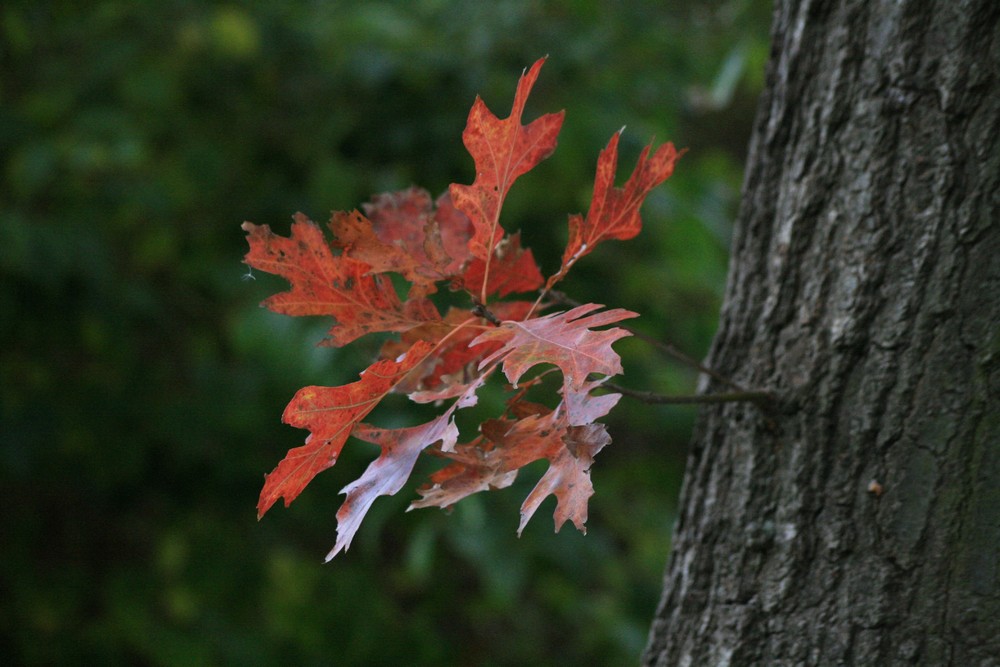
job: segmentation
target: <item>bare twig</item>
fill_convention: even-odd
[[[725,393],[698,395],[683,395],[673,396],[644,391],[633,390],[610,382],[605,382],[600,386],[650,404],[706,404],[736,402],[751,402],[765,409],[773,408],[777,398],[768,392],[758,391],[737,391]]]

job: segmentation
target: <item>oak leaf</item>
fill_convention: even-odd
[[[586,533],[587,505],[593,489],[589,471],[595,455],[612,441],[603,424],[569,425],[565,408],[561,405],[557,410],[516,420],[488,420],[481,426],[482,436],[468,445],[459,447],[450,456],[454,462],[431,476],[431,484],[418,489],[421,498],[411,504],[409,509],[434,506],[447,508],[471,494],[490,489],[502,488],[511,484],[522,467],[541,459],[549,460],[549,468],[523,503],[518,531],[519,535],[547,495],[557,496],[557,507],[554,515],[556,532],[569,519],[580,530]]]
[[[455,452],[451,457],[456,460],[451,464],[431,474],[429,484],[418,489],[418,493],[421,497],[411,503],[407,510],[429,507],[449,508],[459,501],[475,493],[492,489],[501,489],[509,487],[516,479],[517,470],[506,471],[488,461],[488,445],[482,436],[469,443],[457,446]]]
[[[330,227],[334,235],[334,244],[343,249],[344,255],[367,264],[371,274],[394,272],[400,274],[414,285],[410,292],[411,296],[424,296],[435,291],[434,283],[442,277],[434,275],[428,275],[426,258],[422,260],[412,254],[402,245],[383,242],[376,233],[370,220],[356,210],[351,212],[334,212],[331,218]]]
[[[615,407],[623,395],[619,393],[612,393],[595,396],[591,395],[592,391],[600,387],[608,378],[604,378],[591,382],[587,382],[581,387],[571,387],[567,381],[561,391],[563,398],[562,404],[565,410],[568,424],[572,426],[577,426],[589,424],[607,415]]]
[[[273,311],[288,315],[326,315],[334,317],[336,322],[329,331],[327,344],[343,346],[368,333],[384,331],[397,332],[412,328],[422,323],[441,319],[433,303],[423,297],[401,302],[388,276],[370,274],[372,265],[345,255],[334,255],[320,228],[299,212],[292,225],[290,238],[274,234],[267,225],[242,224],[247,233],[250,247],[244,261],[254,268],[285,277],[293,289],[269,297],[261,304]]]
[[[423,324],[402,334],[400,340],[387,341],[380,353],[381,358],[394,358],[419,339],[435,344],[436,352],[409,374],[405,381],[398,386],[397,391],[408,394],[414,402],[429,402],[454,397],[462,393],[458,387],[468,382],[476,373],[476,366],[479,360],[499,347],[499,343],[470,345],[471,341],[488,327],[486,321],[472,316],[468,310],[451,308],[441,321]],[[523,301],[509,301],[493,304],[494,314],[501,319],[521,320],[531,311],[532,303]]]
[[[513,182],[555,151],[557,136],[561,128],[564,112],[547,114],[526,125],[520,123],[527,99],[546,58],[542,57],[519,80],[511,113],[508,118],[501,120],[489,111],[482,99],[477,97],[468,117],[467,125],[463,133],[463,141],[475,163],[476,177],[471,185],[452,184],[449,188],[455,207],[467,215],[474,227],[474,233],[469,243],[471,254],[486,261],[503,236],[503,230],[499,223],[500,208]]]
[[[477,257],[473,258],[465,270],[461,278],[461,287],[474,295],[484,294],[488,296],[495,295],[502,298],[512,293],[526,292],[535,290],[542,286],[544,279],[530,249],[523,249],[520,244],[520,234],[517,233],[504,238],[497,244],[493,254],[493,258],[488,267],[486,261]]]
[[[517,470],[537,460],[554,457],[556,452],[564,447],[562,439],[567,427],[561,411],[555,410],[543,415],[533,415],[517,420],[489,420],[483,424],[483,433],[496,444],[491,453],[494,465],[505,471]]]
[[[559,280],[577,260],[589,253],[601,242],[609,239],[626,240],[635,237],[641,230],[640,208],[646,197],[653,189],[672,175],[675,164],[685,151],[677,151],[671,142],[661,145],[650,158],[649,153],[653,145],[647,145],[640,154],[636,167],[624,186],[620,188],[614,186],[617,168],[619,133],[614,134],[598,159],[594,188],[590,207],[585,219],[579,214],[571,215],[569,221],[569,239],[563,255],[561,270],[548,281],[549,288]]]
[[[434,346],[418,340],[409,351],[396,360],[379,360],[363,371],[359,381],[339,387],[306,387],[298,391],[283,413],[282,422],[295,427],[307,429],[311,432],[304,445],[288,451],[285,457],[271,473],[265,476],[265,483],[258,502],[258,518],[262,517],[278,499],[284,497],[286,508],[318,473],[333,466],[352,430],[406,375],[411,369],[424,360]]]
[[[441,451],[453,451],[459,434],[452,415],[457,409],[472,406],[477,402],[475,391],[483,384],[481,380],[469,384],[461,397],[443,414],[426,424],[398,429],[385,429],[361,423],[353,429],[352,436],[380,446],[382,451],[379,457],[373,461],[358,479],[340,491],[347,496],[337,514],[338,524],[336,546],[327,554],[326,561],[330,560],[340,552],[347,550],[365,515],[378,496],[394,495],[401,489],[409,478],[417,459],[424,449],[440,441]]]
[[[590,314],[604,306],[596,304],[586,304],[565,312],[561,312],[520,322],[506,321],[501,326],[481,334],[471,343],[500,342],[503,346],[482,360],[479,369],[502,359],[504,374],[515,387],[525,371],[538,364],[551,363],[560,368],[569,387],[582,388],[590,374],[616,375],[622,372],[620,357],[613,350],[610,344],[631,333],[621,328],[597,331],[592,328],[634,317],[638,314],[621,308]]]
[[[412,259],[413,265],[409,279],[414,282],[430,280],[447,280],[459,275],[472,256],[469,250],[469,241],[473,232],[472,223],[466,215],[454,207],[450,195],[447,191],[432,203],[429,193],[420,188],[412,187],[405,190],[377,195],[362,207],[370,222],[375,235],[381,243],[395,247]]]
[[[418,457],[425,448],[440,440],[453,448],[458,436],[458,429],[448,415],[443,415],[426,424],[402,429],[389,430],[362,424],[354,429],[353,436],[378,445],[383,449],[381,455],[369,465],[361,477],[342,489],[341,493],[348,495],[337,514],[337,537],[335,545],[325,558],[327,562],[340,552],[347,550],[365,515],[378,496],[393,495],[403,488],[411,473]]]
[[[588,512],[588,501],[594,492],[589,470],[595,455],[612,441],[603,424],[590,424],[570,427],[563,439],[564,446],[558,450],[555,457],[550,459],[549,468],[523,503],[518,531],[519,535],[544,499],[549,495],[556,495],[557,505],[554,515],[556,532],[567,520],[571,520],[580,532],[586,533],[586,523]]]

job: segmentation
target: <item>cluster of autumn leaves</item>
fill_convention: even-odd
[[[507,234],[498,221],[503,202],[513,182],[553,152],[563,119],[562,111],[520,124],[525,104],[545,59],[541,59],[520,77],[510,117],[500,120],[477,98],[462,138],[476,165],[476,178],[471,185],[454,184],[436,201],[419,188],[377,196],[360,211],[334,213],[329,224],[332,241],[305,215],[296,213],[289,238],[276,235],[265,225],[244,224],[250,247],[244,261],[254,268],[285,277],[292,288],[269,298],[262,305],[282,314],[333,316],[326,344],[342,347],[369,333],[392,332],[399,336],[384,345],[377,361],[362,372],[358,381],[338,387],[309,386],[298,391],[284,411],[283,422],[310,432],[303,446],[292,449],[266,478],[257,507],[259,518],[281,497],[288,506],[317,474],[335,464],[349,436],[376,444],[382,451],[359,478],[343,489],[346,499],[338,512],[337,541],[326,560],[347,548],[376,497],[395,494],[405,485],[419,456],[430,452],[450,462],[430,477],[411,507],[450,506],[472,493],[509,486],[522,466],[546,458],[550,466],[522,505],[519,533],[548,494],[557,496],[556,530],[568,519],[583,531],[592,489],[589,471],[595,455],[611,441],[604,425],[596,422],[617,404],[620,393],[593,394],[607,378],[623,371],[611,344],[629,333],[622,328],[596,329],[637,315],[633,312],[590,304],[542,316],[546,294],[578,260],[604,240],[633,238],[641,228],[639,209],[647,193],[670,176],[680,153],[669,142],[651,154],[647,145],[625,186],[614,187],[619,133],[614,134],[598,160],[593,198],[586,218],[576,214],[569,219],[569,240],[558,271],[545,280],[530,250],[521,247],[519,234]],[[502,416],[484,421],[473,439],[460,443],[455,411],[477,404],[476,391],[500,368],[513,392]],[[424,425],[393,429],[378,428],[362,421],[390,393],[403,393],[416,403],[453,403],[439,416]],[[553,365],[562,374],[561,398],[554,410],[524,397],[546,372],[529,374],[537,365]],[[443,315],[430,297],[442,286],[469,294],[470,308],[451,307]],[[491,301],[513,294],[537,291],[536,300]],[[392,273],[410,283],[405,300],[399,297]]]

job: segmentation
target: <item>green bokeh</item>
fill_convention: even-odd
[[[6,497],[0,523],[0,653],[18,664],[409,664],[630,664],[642,648],[659,590],[693,410],[623,402],[607,421],[614,441],[595,462],[588,535],[552,531],[550,499],[517,539],[518,506],[545,468],[533,467],[510,489],[464,500],[450,515],[436,510],[403,513],[428,465],[398,497],[377,500],[349,552],[326,566],[320,561],[333,542],[339,489],[362,472],[373,448],[352,440],[336,468],[320,475],[289,509],[275,508],[258,524],[253,513],[262,478],[305,434],[278,423],[284,404],[301,385],[351,382],[372,357],[374,343],[343,350],[316,347],[325,323],[277,316],[255,306],[284,283],[259,273],[245,280],[243,220],[269,224],[283,234],[295,210],[322,221],[332,209],[353,209],[374,193],[419,184],[438,194],[451,182],[472,182],[472,164],[459,139],[475,95],[506,116],[519,72],[542,55],[549,54],[526,116],[567,109],[558,152],[516,184],[504,213],[507,229],[520,229],[548,273],[557,268],[568,214],[587,210],[597,153],[623,124],[622,171],[651,137],[690,148],[674,177],[647,200],[640,240],[608,244],[580,265],[563,286],[575,298],[639,311],[635,326],[701,357],[714,330],[754,100],[762,84],[769,6],[760,2],[355,2],[260,2],[223,4],[167,0],[156,3],[7,2],[0,10],[0,478]],[[629,386],[665,392],[692,392],[695,376],[634,339],[620,342]]]

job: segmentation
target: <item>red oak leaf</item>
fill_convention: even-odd
[[[401,303],[388,276],[369,275],[371,265],[345,255],[335,256],[318,226],[301,213],[295,215],[290,238],[273,234],[268,225],[243,224],[250,247],[244,262],[255,268],[284,277],[291,283],[293,289],[272,296],[261,304],[276,312],[289,315],[330,315],[337,321],[329,331],[327,344],[342,346],[368,333],[383,331],[404,331],[425,322],[440,319],[437,309],[429,300],[420,298]]]
[[[417,490],[421,498],[411,504],[408,510],[432,506],[448,508],[469,495],[485,490],[505,488],[513,482],[520,467],[544,457],[553,446],[552,437],[558,438],[554,425],[536,416],[523,426],[518,427],[519,421],[494,419],[485,421],[481,426],[482,435],[469,443],[457,446],[453,452],[443,453],[454,461],[431,476],[431,483]]]
[[[569,241],[564,252],[561,270],[549,280],[549,288],[562,278],[568,270],[578,259],[591,252],[598,243],[611,239],[626,240],[635,237],[641,229],[640,208],[647,195],[673,173],[675,163],[685,151],[679,151],[669,142],[659,147],[652,157],[648,157],[652,145],[646,146],[641,152],[635,169],[623,188],[614,187],[617,165],[617,152],[620,133],[615,133],[599,156],[592,199],[586,219],[577,214],[569,217]]]
[[[520,243],[520,234],[516,233],[503,239],[496,245],[493,260],[490,264],[488,285],[483,290],[483,284],[487,268],[486,261],[477,257],[470,262],[461,278],[461,287],[474,295],[496,295],[501,298],[512,293],[532,291],[542,286],[544,279],[531,251],[522,249]]]
[[[380,358],[394,358],[417,341],[426,341],[435,345],[436,351],[421,364],[410,372],[406,379],[397,386],[396,392],[412,395],[430,390],[446,392],[429,401],[455,397],[461,393],[451,391],[452,385],[465,385],[475,374],[466,372],[466,367],[483,356],[489,348],[484,347],[470,348],[469,344],[485,327],[485,322],[466,310],[451,308],[442,321],[422,325],[405,332],[399,340],[386,341],[380,352]]]
[[[597,331],[591,329],[637,316],[634,312],[618,309],[587,315],[603,306],[596,304],[586,304],[570,310],[520,322],[507,321],[500,326],[482,333],[471,343],[502,342],[503,347],[482,360],[479,365],[480,370],[494,362],[502,359],[504,374],[514,386],[528,369],[538,364],[547,363],[556,364],[562,371],[567,385],[575,389],[583,388],[590,372],[611,376],[622,372],[620,357],[613,351],[611,344],[621,338],[632,334],[621,328]]]
[[[577,528],[585,533],[588,498],[594,494],[588,471],[597,452],[612,441],[602,424],[568,425],[564,405],[557,410],[542,416],[531,416],[517,421],[507,422],[495,420],[490,435],[484,423],[483,433],[495,441],[496,447],[486,455],[500,471],[516,470],[542,458],[550,460],[549,468],[522,505],[519,535],[545,497],[555,493],[558,503],[554,517],[557,531],[567,519],[572,519]]]
[[[566,431],[566,425],[560,410],[543,415],[534,415],[518,420],[489,420],[483,424],[483,433],[497,444],[490,454],[494,465],[505,471],[516,470],[542,458],[554,458],[557,452],[563,448],[562,438]]]
[[[324,559],[328,562],[340,552],[347,550],[365,515],[378,496],[393,495],[400,490],[408,479],[419,455],[426,447],[440,441],[453,448],[458,436],[458,430],[449,415],[443,415],[429,423],[413,427],[392,430],[382,429],[363,424],[354,429],[353,436],[378,445],[383,449],[381,455],[369,465],[360,478],[343,488],[341,492],[348,496],[337,513],[338,526],[336,544]]]
[[[499,215],[502,204],[513,182],[551,154],[556,146],[556,139],[562,124],[564,113],[547,114],[525,126],[521,125],[521,119],[527,99],[545,59],[541,58],[520,78],[510,116],[503,120],[498,119],[478,96],[471,110],[463,136],[463,141],[475,163],[476,177],[472,185],[451,184],[450,191],[455,206],[470,218],[475,231],[469,245],[473,255],[486,261],[504,234],[499,222]]]
[[[449,276],[457,275],[463,265],[473,257],[470,250],[469,242],[474,232],[473,226],[467,215],[455,207],[449,191],[445,191],[436,201],[432,224],[427,227],[424,248],[432,264],[439,268],[442,275]]]
[[[473,233],[472,224],[466,215],[454,207],[449,193],[445,192],[433,204],[428,193],[423,189],[412,187],[406,190],[378,195],[362,207],[372,223],[373,231],[381,242],[398,248],[414,260],[416,274],[435,280],[447,279],[459,274],[462,268],[470,258],[469,241]]]
[[[594,456],[611,440],[602,424],[568,425],[565,410],[561,408],[543,415],[532,415],[519,420],[487,420],[481,427],[483,436],[468,445],[458,447],[452,457],[454,462],[431,476],[431,484],[418,490],[422,498],[412,503],[410,509],[433,506],[446,508],[471,494],[493,488],[503,488],[512,482],[520,468],[543,458],[550,460],[549,468],[523,503],[518,531],[519,536],[545,497],[554,494],[557,498],[557,507],[554,516],[557,532],[567,520],[572,520],[578,529],[585,533],[588,498],[594,494],[589,472]]]
[[[271,473],[265,476],[265,483],[258,502],[258,518],[262,517],[279,498],[284,497],[286,508],[318,473],[334,465],[351,431],[406,374],[426,357],[434,346],[419,340],[409,351],[396,360],[379,360],[363,372],[359,381],[339,387],[306,387],[298,391],[283,413],[283,422],[295,427],[307,429],[311,432],[303,446],[292,449]]]
[[[352,212],[334,212],[331,218],[330,227],[335,239],[335,244],[344,249],[344,255],[367,264],[371,274],[394,272],[400,274],[413,283],[410,296],[424,296],[435,291],[434,282],[442,277],[427,271],[427,258],[420,259],[409,253],[403,246],[384,242],[377,236],[370,220],[356,210]]]
[[[568,520],[572,521],[579,531],[585,533],[589,499],[594,493],[589,470],[595,455],[612,441],[603,424],[590,424],[583,426],[569,427],[563,439],[564,445],[550,461],[549,468],[523,503],[518,531],[519,536],[543,500],[549,495],[556,495],[557,505],[554,515],[556,532]]]
[[[433,217],[433,204],[430,194],[422,188],[411,187],[405,190],[384,193],[373,196],[371,202],[362,205],[364,212],[372,222],[375,232],[383,242],[400,246],[413,256],[420,257],[426,224]]]
[[[531,416],[542,416],[548,414],[553,411],[548,406],[535,402],[525,400],[521,397],[514,396],[514,399],[508,399],[507,404],[509,414],[518,419],[522,419]]]
[[[577,426],[589,424],[606,415],[616,406],[623,394],[615,393],[606,394],[599,396],[591,396],[590,392],[603,384],[608,378],[586,383],[581,388],[574,388],[565,382],[561,392],[564,396],[562,404],[565,410],[568,424],[572,426]]]
[[[453,398],[461,393],[460,387],[468,382],[476,373],[476,364],[481,358],[499,347],[498,343],[491,344],[469,345],[487,326],[486,320],[475,317],[467,310],[451,308],[442,321],[427,323],[403,333],[400,341],[388,341],[379,353],[382,358],[395,358],[417,340],[423,340],[436,344],[436,353],[411,372],[404,382],[396,390],[407,394],[416,402],[431,402],[447,398]],[[523,301],[493,303],[494,316],[506,320],[522,320],[529,312],[533,304]],[[439,344],[446,337],[446,341]]]
[[[465,445],[458,445],[452,457],[458,460],[430,475],[430,483],[417,490],[422,497],[412,502],[406,511],[427,507],[449,508],[459,501],[475,493],[491,489],[501,489],[510,486],[516,478],[517,470],[503,471],[485,461],[486,452],[483,447],[484,438],[480,437]]]

